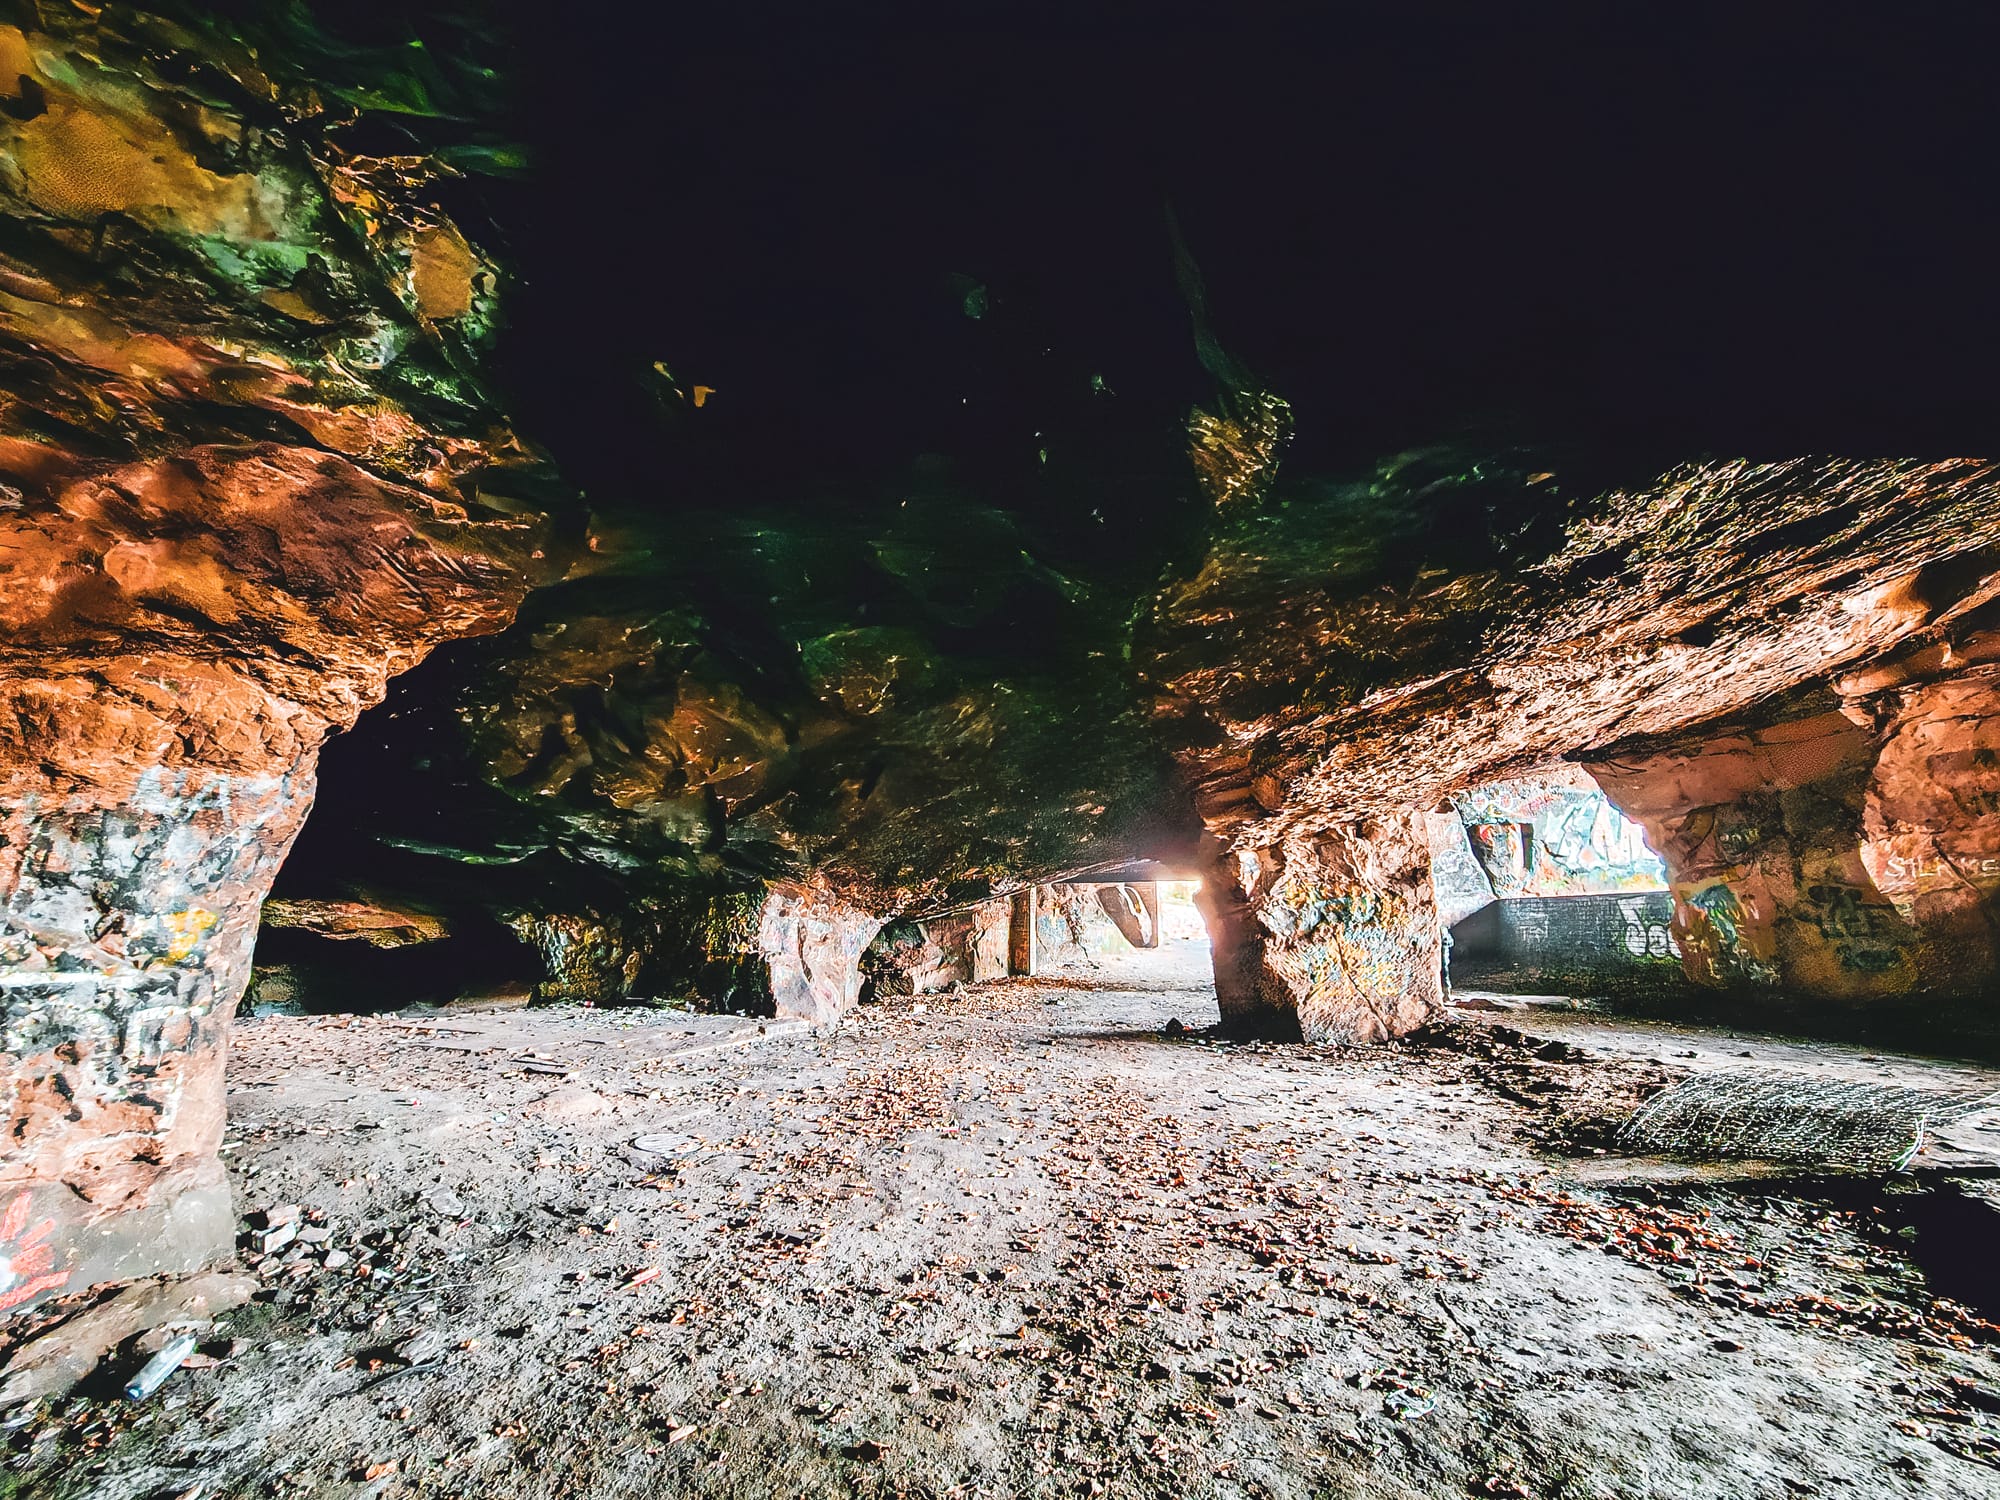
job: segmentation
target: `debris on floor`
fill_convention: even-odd
[[[1875,1181],[1674,1161],[1617,1144],[1616,1125],[1693,1070],[1655,1035],[1605,1020],[1472,1013],[1420,1038],[1375,1049],[1217,1042],[1201,953],[1190,946],[1107,967],[874,1006],[833,1033],[774,1033],[716,1048],[729,1026],[561,1008],[522,1012],[469,1036],[423,1018],[258,1018],[240,1034],[231,1136],[242,1268],[213,1286],[193,1353],[143,1403],[123,1397],[183,1301],[142,1319],[76,1298],[53,1304],[9,1364],[4,1476],[30,1493],[109,1500],[175,1495],[916,1495],[1720,1497],[1985,1494],[2000,1475],[2000,1335],[1989,1277],[1948,1275],[1937,1248],[1981,1238],[1936,1216],[1989,1212],[1976,1171]],[[58,1385],[43,1375],[64,1326],[88,1367]],[[1812,1067],[1859,1069],[1843,1049],[1821,1048]]]

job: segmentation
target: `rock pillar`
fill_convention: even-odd
[[[1145,939],[1139,946],[1148,949],[1155,949],[1160,946],[1161,938],[1159,890],[1157,880],[1138,883],[1134,888],[1145,921]]]
[[[862,980],[860,959],[881,928],[881,921],[846,904],[816,884],[781,882],[769,887],[756,930],[758,950],[767,969],[771,997],[777,1017],[806,1020],[818,1024],[835,1021],[858,1004]]]
[[[54,1290],[155,1271],[187,1270],[230,1251],[235,1226],[219,1161],[227,1026],[247,981],[260,905],[310,806],[319,744],[380,696],[388,676],[447,635],[501,624],[527,586],[520,569],[480,550],[488,529],[329,454],[266,445],[208,449],[117,467],[45,465],[0,522],[0,1088],[0,1311]],[[508,547],[532,545],[532,530],[504,525]]]
[[[1032,976],[1037,972],[1038,946],[1038,888],[1031,886],[1013,894],[1010,915],[1008,950],[1008,966],[1010,975]]]
[[[1,208],[11,225],[1,323],[9,374],[0,420],[0,1098],[0,1310],[106,1278],[191,1267],[231,1246],[233,1222],[219,1164],[225,1031],[243,986],[260,903],[312,800],[317,749],[442,640],[502,628],[538,570],[547,530],[514,478],[535,465],[468,374],[492,315],[492,271],[435,206],[421,166],[376,173],[326,137],[350,120],[271,48],[248,75],[198,28],[130,29],[52,13],[1,27]]]
[[[1991,1000],[1994,974],[2000,973],[2000,667],[1989,670],[1899,691],[1882,737],[1863,807],[1861,861],[1879,891],[1916,934],[1911,956],[1919,990],[1963,1001]]]
[[[310,762],[274,775],[153,766],[119,783],[60,787],[16,765],[0,798],[0,1095],[7,1139],[0,1168],[0,1255],[0,1311],[56,1291],[167,1269],[191,1269],[231,1253],[235,1220],[217,1152],[224,1127],[223,1073],[227,1025],[248,978],[258,905],[311,802]]]
[[[1218,1000],[1225,1028],[1239,1035],[1263,1035],[1326,1042],[1372,1042],[1407,1033],[1432,1017],[1443,1002],[1439,924],[1431,891],[1428,841],[1421,817],[1413,815],[1375,820],[1261,848],[1208,851],[1199,902],[1209,929]]]

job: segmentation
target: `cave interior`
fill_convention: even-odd
[[[1971,18],[1440,8],[962,16],[218,0],[0,10],[0,1102],[0,1404],[10,1445],[0,1493],[153,1494],[164,1465],[210,1465],[212,1493],[1744,1494],[1976,1492],[2000,1464],[1992,1285],[2000,1074],[2000,514],[1992,246],[1990,41]],[[894,1096],[901,1147],[1002,1088],[1054,1110],[1018,1137],[1127,1181],[1195,1190],[1181,1116],[1285,1106],[1325,1182],[1393,1174],[1355,1110],[1397,1119],[1461,1218],[1507,1167],[1572,1244],[1684,1267],[1795,1219],[1859,1237],[1821,1262],[1869,1268],[1762,1308],[1760,1366],[1871,1339],[1862,1396],[1803,1400],[1804,1437],[1710,1413],[1707,1458],[1668,1436],[1693,1396],[1627,1395],[1634,1448],[1421,1370],[1468,1334],[1412,1322],[1406,1359],[1321,1369],[1265,1327],[1202,1377],[1217,1449],[1135,1443],[1134,1414],[1194,1368],[1183,1348],[1078,1323],[1040,1404],[964,1365],[955,1456],[924,1468],[885,1352],[857,1341],[846,1405],[808,1432],[714,1350],[804,1336],[742,1286],[761,1244],[828,1244],[833,1220],[754,1235],[730,1217],[792,1125],[731,1112],[762,1087],[818,1101],[795,1126],[880,1148]],[[488,1108],[467,1056],[502,1072],[529,1174],[625,1172],[703,1234],[572,1275],[672,1292],[676,1372],[511,1443],[570,1465],[554,1478],[480,1440],[391,1439],[369,1385],[311,1459],[252,1393],[295,1350],[349,1338],[339,1369],[417,1370],[440,1411],[474,1366],[434,1352],[382,1365],[416,1218],[451,1222],[523,1319],[567,1295],[536,1279],[533,1215],[576,1213],[403,1110]],[[1288,1189],[1286,1226],[1152,1255],[1228,1256],[1353,1309],[1370,1297],[1307,1256],[1342,1211]],[[197,1328],[159,1402],[207,1392],[208,1449],[113,1390],[181,1327]],[[1752,1334],[1669,1318],[1597,1272],[1576,1282],[1616,1326],[1742,1351]],[[476,1377],[533,1413],[579,1378],[553,1357]],[[995,1273],[959,1299],[1108,1274],[1096,1256]],[[673,1043],[620,1093],[563,1057]],[[812,1299],[864,1293],[884,1266],[830,1251]],[[1562,1268],[1526,1247],[1489,1276],[1529,1303]],[[1236,1428],[1318,1419],[1361,1390],[1372,1421],[1259,1438]],[[993,1249],[909,1234],[927,1282]],[[1477,1095],[1490,1161],[1445,1134],[1459,1087]],[[1274,1192],[1212,1157],[1216,1194],[1247,1211]],[[785,1183],[870,1175],[852,1160],[795,1159]],[[700,1331],[702,1296],[733,1304],[739,1335]],[[646,1433],[629,1464],[592,1453],[610,1430]],[[307,1140],[372,1142],[365,1174]],[[987,1314],[936,1302],[946,1344]],[[1036,1193],[1087,1180],[1044,1161]],[[1258,1370],[1293,1386],[1243,1405]],[[994,1230],[1026,1265],[1038,1234]]]

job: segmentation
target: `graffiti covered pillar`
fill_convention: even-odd
[[[1429,1020],[1443,1004],[1441,931],[1432,891],[1428,834],[1420,814],[1360,822],[1313,838],[1210,857],[1197,900],[1209,928],[1218,1000],[1225,1028],[1240,1035],[1294,1036],[1317,1042],[1373,1042],[1405,1034]]]
[[[226,1258],[233,1251],[235,1218],[220,1158],[227,1026],[249,976],[259,903],[311,803],[311,758],[293,771],[266,775],[192,767],[146,769],[114,783],[38,778],[22,767],[6,781],[7,811],[0,819],[0,1105],[7,1137],[0,1159],[0,1313],[54,1292],[157,1272],[190,1270]]]

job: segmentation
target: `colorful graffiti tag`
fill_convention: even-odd
[[[1667,889],[1666,865],[1646,843],[1640,826],[1623,816],[1596,787],[1576,785],[1566,779],[1539,777],[1492,783],[1456,800],[1475,853],[1500,897],[1641,893]]]
[[[30,1228],[30,1193],[21,1191],[0,1218],[0,1312],[66,1285],[71,1273],[55,1269],[55,1250],[49,1240],[55,1229],[54,1219],[45,1219]]]
[[[1624,948],[1636,959],[1661,960],[1681,958],[1681,948],[1671,931],[1669,923],[1648,910],[1644,901],[1637,897],[1621,899],[1618,904],[1624,927]]]
[[[1806,887],[1806,914],[1846,968],[1870,974],[1886,973],[1906,961],[1905,947],[1912,933],[1891,905],[1880,900],[1869,901],[1870,892],[1843,882],[1826,882]]]
[[[1777,984],[1778,973],[1770,961],[1754,952],[1750,939],[1751,918],[1729,884],[1719,882],[1688,894],[1684,899],[1686,922],[1685,942],[1692,959],[1690,973],[1720,985],[1739,978],[1763,985]]]

